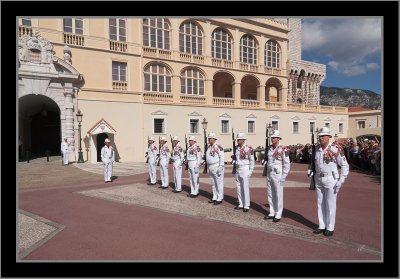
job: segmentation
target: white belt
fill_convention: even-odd
[[[317,171],[317,175],[321,177],[325,177],[332,176],[332,172],[320,172],[318,173]]]
[[[208,164],[208,166],[212,166],[218,164],[219,164],[219,162],[215,162],[215,163]]]

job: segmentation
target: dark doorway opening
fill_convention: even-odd
[[[61,155],[60,145],[61,143],[60,114],[51,111],[47,111],[46,115],[40,112],[32,117],[31,128],[31,153],[32,157],[39,157],[47,155],[46,150],[48,150],[50,156]]]
[[[97,135],[96,148],[97,146],[97,162],[101,162],[101,150],[104,145],[104,142],[107,137],[108,139],[108,135],[106,133],[102,133]]]

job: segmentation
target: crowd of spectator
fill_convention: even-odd
[[[341,146],[343,153],[350,164],[354,167],[379,175],[381,174],[381,145],[379,141],[376,137],[371,139],[361,137],[357,140],[353,139],[347,139],[344,141],[333,142],[337,145]],[[309,143],[306,144],[288,145],[290,160],[291,163],[300,163],[309,164],[312,156],[312,145]],[[256,152],[256,161],[260,163],[264,156],[264,152]],[[262,146],[258,146],[257,149],[263,148]]]

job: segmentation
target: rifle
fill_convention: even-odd
[[[233,159],[232,164],[233,162],[232,174],[236,174],[236,169],[237,165],[236,160],[236,149],[234,133],[233,128],[232,129],[232,135],[233,147],[232,151],[233,149],[232,161]]]
[[[172,137],[170,134],[171,146],[172,146],[171,153],[170,163],[173,163],[173,159],[174,145],[172,141]]]
[[[161,148],[160,135],[159,137],[159,150],[158,159],[157,166],[160,166],[161,150]]]
[[[186,150],[185,155],[185,163],[186,167],[185,170],[188,170],[188,162],[187,157],[188,147],[186,133],[185,135],[185,146]]]
[[[312,154],[308,170],[308,177],[312,176],[311,177],[310,186],[309,185],[309,190],[315,190],[315,179],[314,175],[316,171],[315,170],[315,156],[316,150],[314,142],[314,131],[312,131],[311,139],[312,147]]]
[[[203,173],[207,173],[207,164],[206,160],[207,144],[207,137],[204,131],[204,163],[205,161]]]
[[[266,126],[266,139],[265,144],[264,159],[263,161],[264,167],[262,176],[267,176],[267,172],[268,158],[269,141],[269,135],[268,126]]]
[[[149,161],[148,153],[147,151],[145,157],[147,157],[146,162],[147,164]],[[149,137],[148,135],[148,139],[149,141]]]

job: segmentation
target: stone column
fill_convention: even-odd
[[[75,97],[75,93],[73,88],[65,88],[64,95],[65,104],[64,108],[64,112],[65,118],[62,133],[62,140],[66,137],[69,143],[70,141],[69,152],[69,161],[72,162],[76,161],[77,155],[76,153],[75,155],[75,149],[74,126],[74,122],[73,107],[74,109],[73,102],[73,97]],[[78,135],[78,142],[79,140],[79,133]]]
[[[257,93],[258,99],[260,103],[260,107],[263,108],[265,108],[265,86],[266,85],[262,84],[258,86],[257,87]]]
[[[239,68],[240,58],[240,33],[238,28],[236,28],[235,31],[233,41],[233,47],[232,45],[233,54],[232,59],[236,65],[237,68]]]
[[[211,79],[206,79],[205,81],[206,91],[205,89],[206,104],[209,105],[213,105],[213,80]]]
[[[292,94],[291,90],[293,81],[292,76],[293,75],[289,75],[288,81],[288,85],[287,94],[286,102],[291,102]],[[283,98],[282,103],[284,100]]]
[[[172,46],[171,46],[173,51],[178,52],[179,52],[179,32],[178,19],[174,18],[176,19],[171,19],[171,40]]]
[[[232,91],[234,95],[233,97],[234,99],[234,103],[235,107],[240,107],[241,93],[241,83],[233,82],[232,85]]]

